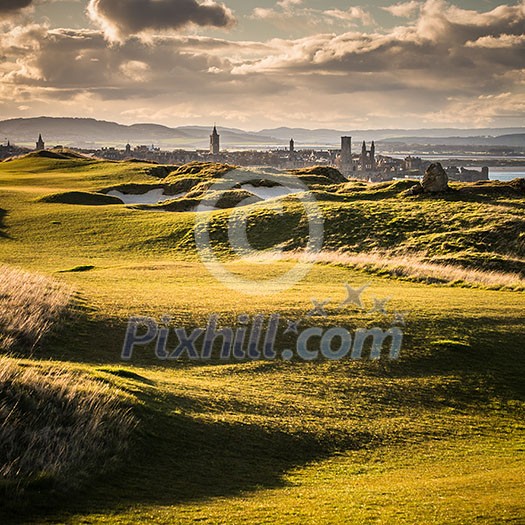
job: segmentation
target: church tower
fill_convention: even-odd
[[[220,136],[217,131],[216,125],[215,124],[211,135],[210,136],[210,153],[213,155],[219,155],[220,151]]]
[[[45,144],[42,138],[41,134],[39,134],[39,137],[37,142],[36,143],[36,151],[40,151],[45,149]]]
[[[294,153],[295,149],[295,143],[293,137],[290,141],[289,151],[290,153]]]
[[[347,167],[351,166],[352,162],[352,137],[341,137],[341,165]]]
[[[352,138],[348,136],[342,136],[341,139],[341,148],[338,161],[338,166],[341,172],[345,177],[349,177],[353,171],[352,148]]]
[[[376,169],[375,150],[375,143],[376,142],[372,141],[370,153],[370,162],[371,170],[375,170]]]
[[[366,171],[367,169],[367,154],[366,143],[367,142],[363,141],[361,155],[360,162],[362,171]]]

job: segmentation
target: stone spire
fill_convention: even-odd
[[[214,125],[212,133],[210,136],[210,153],[213,155],[219,155],[220,151],[220,135],[219,135],[217,130],[216,125]]]
[[[41,134],[39,134],[38,140],[36,143],[36,150],[39,151],[44,150],[45,148],[45,144],[44,142]]]

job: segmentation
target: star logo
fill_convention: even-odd
[[[309,317],[318,316],[327,317],[328,315],[326,311],[326,306],[330,303],[330,299],[328,299],[324,301],[318,301],[315,299],[311,299],[312,303],[314,307],[307,315]]]
[[[387,304],[390,300],[390,298],[380,299],[374,298],[374,305],[370,313],[379,313],[383,315],[387,315],[387,310],[386,306]]]
[[[285,331],[284,330],[284,335],[285,335],[289,333],[293,333],[297,335],[299,334],[299,325],[301,321],[300,320],[296,321],[287,320],[288,325]]]
[[[406,326],[406,317],[408,316],[408,312],[401,312],[395,311],[393,320],[392,324],[395,325],[399,325]]]
[[[345,284],[347,291],[348,297],[341,303],[341,307],[348,304],[352,304],[357,306],[360,308],[364,308],[361,296],[364,292],[364,291],[370,287],[370,284],[367,284],[359,288],[353,289],[349,284]]]

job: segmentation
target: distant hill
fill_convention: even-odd
[[[141,144],[148,145],[152,144],[165,148],[207,148],[209,144],[209,137],[212,127],[190,127],[172,128],[155,124],[134,124],[129,126],[116,123],[87,118],[65,118],[39,117],[38,118],[16,119],[0,121],[0,139],[7,139],[16,144],[25,145],[33,145],[41,132],[47,144],[80,147],[86,147],[113,146],[121,148],[128,142],[135,146]],[[222,142],[224,147],[233,146],[278,145],[282,143],[273,137],[236,129],[218,127]]]
[[[5,138],[16,144],[23,145],[33,145],[40,132],[48,145],[60,145],[77,147],[92,148],[103,146],[114,146],[122,149],[127,142],[134,146],[142,144],[159,146],[164,149],[184,148],[188,149],[205,148],[209,147],[209,136],[212,126],[186,126],[173,128],[151,123],[142,123],[127,125],[87,118],[63,118],[40,117],[36,118],[22,118],[0,121],[0,140]],[[396,142],[408,144],[450,145],[454,146],[471,145],[504,146],[525,147],[525,128],[439,129],[421,129],[417,130],[393,129],[359,130],[311,129],[282,127],[254,132],[233,128],[225,128],[218,126],[222,147],[228,149],[247,147],[286,147],[291,137],[295,140],[298,148],[313,146],[334,148],[339,146],[341,135],[353,136],[354,148],[358,148],[361,141]]]
[[[518,138],[517,143],[514,135],[525,134],[525,127],[508,128],[456,129],[452,128],[408,130],[404,129],[346,130],[320,129],[311,130],[300,128],[281,127],[281,128],[260,130],[261,134],[273,136],[284,141],[292,137],[299,143],[308,144],[316,144],[339,145],[341,135],[351,136],[356,147],[362,140],[381,142],[398,142],[420,144],[444,144],[448,145],[471,144],[492,144],[491,140],[497,145],[523,145],[522,138]]]
[[[397,143],[439,146],[437,145],[454,146],[490,146],[525,147],[525,133],[517,133],[513,134],[508,134],[497,136],[474,136],[462,137],[458,136],[448,137],[420,137],[414,136],[385,139],[381,142]]]

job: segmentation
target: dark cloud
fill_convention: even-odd
[[[257,75],[252,78],[243,78],[241,83],[229,74],[233,64],[224,56],[235,54],[262,55],[269,50],[259,43],[231,42],[225,40],[191,36],[187,37],[169,36],[155,37],[146,43],[137,37],[131,37],[118,46],[107,45],[102,32],[93,30],[53,29],[35,25],[0,38],[0,53],[8,53],[12,58],[12,70],[3,80],[16,84],[48,89],[83,90],[95,94],[103,100],[134,97],[150,98],[167,93],[178,93],[186,97],[209,96],[210,92],[223,94],[227,97],[234,97],[245,91],[250,96],[254,94],[275,93],[283,88],[277,79],[265,79]]]
[[[0,0],[0,17],[4,14],[10,14],[12,13],[28,7],[32,4],[32,0]]]
[[[442,0],[428,0],[422,4],[416,18],[397,27],[371,33],[356,31],[339,34],[315,34],[296,40],[272,39],[265,42],[237,41],[193,35],[149,34],[147,41],[142,33],[155,25],[145,15],[141,25],[126,24],[126,36],[116,46],[107,43],[108,31],[123,31],[123,26],[102,25],[102,30],[74,29],[55,29],[36,24],[14,27],[0,35],[0,55],[7,58],[0,62],[0,110],[2,99],[27,105],[26,92],[44,104],[59,100],[61,108],[71,100],[73,110],[90,106],[94,113],[127,114],[140,119],[166,118],[170,111],[179,118],[192,119],[201,116],[246,120],[276,118],[280,124],[289,117],[290,122],[343,123],[348,120],[370,126],[374,120],[399,127],[403,123],[489,124],[504,115],[525,117],[525,70],[523,66],[524,46],[525,0],[482,13],[460,9]],[[139,5],[133,0],[125,5]]]
[[[162,31],[179,29],[190,24],[223,28],[231,26],[235,20],[231,11],[225,6],[212,1],[200,3],[195,0],[90,0],[88,7],[88,12],[91,18],[103,28],[108,38],[115,40],[122,40],[131,35],[152,31]]]

